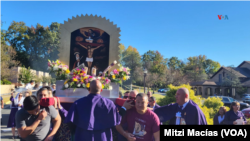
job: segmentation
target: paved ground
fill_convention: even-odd
[[[7,124],[10,112],[10,107],[9,105],[5,105],[4,109],[2,109],[2,118],[1,133],[1,141],[13,141],[13,139],[11,139],[12,135],[11,130],[10,128],[7,128]],[[15,139],[15,141],[20,141],[20,139]],[[3,132],[7,130],[9,132]],[[17,136],[17,132],[16,130],[16,134]]]

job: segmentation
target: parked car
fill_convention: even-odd
[[[246,118],[250,118],[250,108],[245,108],[247,109],[243,109],[242,112],[245,116]]]
[[[250,103],[250,94],[243,94],[242,101],[246,103]]]
[[[230,107],[231,103],[235,101],[239,102],[237,100],[231,97],[225,96],[209,96],[212,97],[217,97],[222,98],[222,102],[224,103],[224,106],[226,106]],[[249,108],[250,106],[248,103],[240,102],[239,101],[240,105],[240,110],[247,108]]]
[[[162,89],[162,92],[166,93],[169,89]]]
[[[158,92],[162,92],[162,89],[159,89]]]

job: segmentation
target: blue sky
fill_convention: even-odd
[[[38,23],[42,25],[47,26],[54,22],[62,23],[73,16],[84,14],[100,15],[114,22],[121,30],[120,43],[122,43],[127,47],[130,45],[138,49],[140,55],[150,50],[158,50],[166,59],[175,56],[183,60],[191,56],[205,55],[210,59],[217,61],[222,65],[227,66],[231,65],[238,66],[243,60],[250,61],[250,2],[212,2],[185,2],[181,1],[175,2],[170,1],[152,2],[117,2],[113,1],[105,2],[89,2],[85,1],[67,2],[49,2],[45,1],[39,2],[24,1],[26,2],[4,1],[1,4],[1,20],[5,22],[2,29],[7,29],[12,21],[24,21],[29,26],[34,26]],[[227,15],[229,20],[219,20],[217,15]]]

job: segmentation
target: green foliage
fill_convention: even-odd
[[[247,93],[247,87],[238,87],[240,88],[236,88],[236,93],[240,95],[241,96],[246,93]]]
[[[3,83],[1,79],[0,82],[1,86]]]
[[[9,81],[5,79],[4,79],[2,80],[1,81],[1,85],[10,85],[13,84]]]
[[[43,76],[41,77],[42,79],[42,83],[50,83],[51,81],[51,77],[47,76]]]
[[[197,104],[203,112],[206,118],[208,125],[212,125],[213,124],[213,120],[214,116],[218,111],[220,107],[224,105],[220,98],[211,98],[205,99],[198,96],[195,96],[194,92],[191,88],[191,86],[183,84],[184,85],[179,86],[175,86],[171,85],[168,86],[169,90],[166,94],[167,95],[163,98],[159,100],[158,104],[162,106],[165,105],[173,103],[175,103],[176,99],[175,98],[176,93],[179,88],[183,88],[184,87],[188,89],[189,91],[189,98]],[[166,122],[165,124],[167,124]],[[228,110],[228,107],[227,108]]]
[[[131,77],[130,79],[131,83],[134,83],[134,78],[136,77],[134,73],[134,72],[136,68],[137,67],[141,67],[141,57],[139,53],[136,48],[135,48],[131,46],[130,46],[124,51],[123,55],[123,59],[124,65],[125,67],[129,67],[131,69],[130,73],[132,74],[130,75]]]
[[[56,78],[51,78],[51,84],[55,84],[56,82]]]
[[[42,71],[46,71],[47,69],[47,60],[50,59],[54,60],[58,59],[59,36],[59,28],[60,24],[58,23],[53,23],[48,27],[43,27],[42,25],[38,24],[34,28],[33,26],[29,27],[23,22],[17,22],[13,21],[9,27],[6,36],[7,41],[14,47],[17,53],[16,60],[18,60],[26,67],[30,66],[33,69]]]
[[[31,71],[29,66],[28,69],[27,69],[23,67],[22,67],[21,71],[20,71],[18,80],[23,83],[27,84],[28,83],[32,80],[33,80],[33,79],[35,76],[36,75],[32,72]]]

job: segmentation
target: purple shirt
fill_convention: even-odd
[[[80,141],[84,140],[89,141],[112,141],[112,130],[111,128],[115,126],[120,124],[121,117],[120,117],[116,107],[114,103],[110,100],[101,96],[100,94],[89,94],[89,95],[78,100],[73,103],[70,109],[64,122],[66,123],[71,122],[76,126],[75,136],[75,140]]]
[[[235,112],[232,110],[228,111],[225,115],[225,119],[224,120],[225,124],[230,125],[235,125],[232,123],[238,119],[242,119],[241,118],[245,121],[246,124],[246,119],[244,115],[241,111],[238,111],[236,115]]]
[[[152,135],[156,132],[160,130],[160,121],[157,115],[152,111],[148,109],[147,110],[145,114],[139,114],[134,107],[132,109],[127,111],[126,115],[124,116],[122,120],[122,124],[127,124],[128,128],[128,132],[134,134],[136,138],[136,141],[152,141],[154,136]]]

